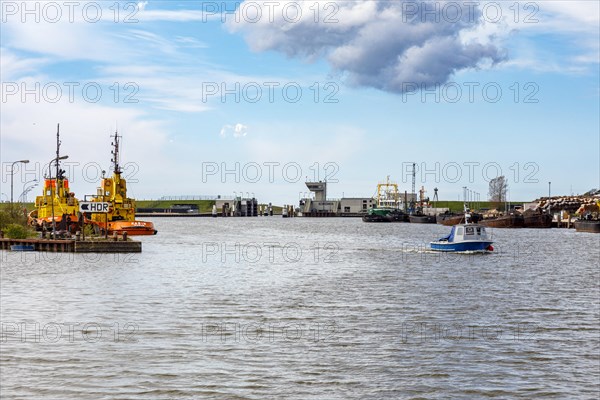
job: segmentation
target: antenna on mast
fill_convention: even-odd
[[[121,172],[119,162],[119,138],[122,136],[119,136],[117,131],[116,130],[114,136],[110,136],[115,140],[110,144],[113,145],[113,150],[111,151],[112,157],[111,161],[113,165],[113,170],[115,174],[120,174]]]
[[[57,139],[56,154],[56,178],[58,182],[59,176],[59,165],[60,151],[60,147],[61,141],[60,143],[59,133],[60,125],[58,122],[57,126],[56,141]]]

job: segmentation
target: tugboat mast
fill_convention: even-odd
[[[118,135],[117,131],[115,131],[114,138],[114,142],[110,143],[112,144],[114,148],[111,152],[111,153],[113,157],[111,161],[113,164],[113,170],[115,174],[119,174],[122,172],[120,168],[119,161],[119,138],[122,137]]]
[[[59,137],[59,129],[60,125],[58,122],[57,127],[57,132],[56,137],[57,142],[56,151],[56,177],[57,183],[58,185],[59,173],[59,165],[60,151],[60,147],[61,143]],[[49,178],[51,179],[51,175]]]

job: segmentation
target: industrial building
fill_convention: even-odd
[[[215,204],[219,215],[224,216],[244,217],[249,216],[258,216],[259,212],[259,206],[256,198],[249,198],[236,197],[229,199],[216,199]]]
[[[361,216],[366,214],[369,209],[377,206],[377,201],[372,197],[358,197],[335,199],[327,199],[327,182],[320,181],[318,182],[305,182],[307,188],[314,194],[314,198],[305,198],[301,199],[297,211],[299,216],[324,217],[340,217]],[[407,202],[416,200],[416,194],[407,194]]]

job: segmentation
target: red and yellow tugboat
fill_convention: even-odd
[[[60,160],[65,160],[67,156],[60,157],[60,152],[59,125],[57,131],[57,138],[56,157],[50,162],[48,175],[45,179],[44,183],[42,196],[37,196],[35,203],[36,209],[30,212],[28,219],[29,224],[38,230],[66,231],[67,230],[73,233],[77,230],[79,206],[78,200],[72,192],[70,192],[69,183],[65,176],[65,171],[60,168]],[[56,165],[56,171],[54,179],[51,173],[51,167],[54,162]]]
[[[127,191],[126,180],[120,176],[122,172],[119,163],[119,136],[116,132],[114,137],[112,155],[113,173],[112,177],[102,179],[101,184],[92,200],[96,202],[109,202],[110,206],[108,214],[95,213],[91,215],[87,221],[92,223],[97,226],[103,231],[108,230],[109,235],[115,232],[119,234],[126,232],[129,235],[153,235],[157,233],[152,222],[141,221],[135,220],[135,211],[136,207],[135,200],[127,197]]]

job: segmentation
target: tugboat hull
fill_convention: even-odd
[[[56,229],[59,231],[67,230],[73,233],[78,229],[79,223],[78,215],[72,214],[65,214],[52,216],[46,217],[38,217],[38,210],[36,209],[29,213],[28,218],[28,224],[37,231],[47,230],[51,230],[55,221]]]
[[[116,221],[108,222],[108,234],[116,233],[121,235],[125,232],[130,236],[155,235],[157,234],[157,230],[154,228],[154,224],[152,222],[140,221]],[[96,223],[101,229],[105,229],[105,223]]]

